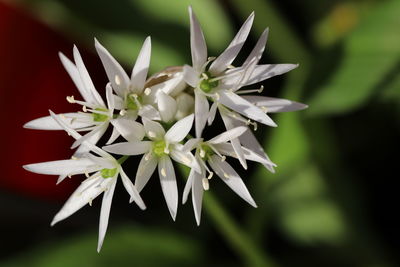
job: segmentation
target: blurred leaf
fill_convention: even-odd
[[[35,249],[28,254],[2,265],[3,266],[23,266],[58,267],[83,266],[87,267],[116,266],[201,266],[202,258],[202,251],[194,241],[189,238],[160,229],[156,229],[134,226],[127,226],[119,229],[112,229],[106,238],[104,245],[99,255],[96,251],[97,243],[97,233],[87,234],[67,240],[63,243],[45,246]]]
[[[321,178],[318,171],[313,166],[306,166],[297,172],[292,172],[291,177],[286,177],[272,194],[271,198],[277,209],[279,225],[291,238],[301,242],[310,242],[321,241],[331,243],[341,242],[345,236],[346,228],[341,212],[336,204],[328,197],[326,185]]]
[[[225,12],[218,2],[213,0],[184,0],[176,1],[154,0],[130,0],[155,19],[173,22],[178,24],[183,25],[189,29],[189,23],[188,6],[192,5],[192,6],[201,25],[209,50],[220,50],[225,49],[233,36],[232,27],[228,18]],[[189,44],[190,36],[185,33],[182,33],[187,40],[188,48]],[[171,42],[172,44],[175,36],[171,36]],[[189,48],[184,51],[190,52]]]
[[[311,99],[309,112],[312,114],[329,114],[345,112],[356,108],[366,102],[379,84],[397,63],[400,57],[400,36],[398,33],[400,26],[400,1],[396,0],[382,1],[371,13],[344,42],[344,56],[343,61],[329,83],[317,91],[316,95]]]

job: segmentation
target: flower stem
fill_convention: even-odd
[[[204,195],[203,205],[206,211],[221,234],[237,253],[243,258],[246,266],[254,266],[275,267],[277,266],[266,254],[246,233],[242,231],[240,227],[236,224],[234,220],[224,209],[212,192],[208,191]],[[180,165],[180,171],[183,177],[187,177],[189,172],[187,168]]]
[[[123,156],[116,161],[121,165],[131,156],[124,155],[126,156]]]

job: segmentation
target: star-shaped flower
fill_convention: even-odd
[[[122,155],[139,155],[144,154],[139,164],[135,181],[135,185],[139,192],[143,189],[152,175],[157,165],[162,189],[171,217],[175,220],[178,204],[178,192],[174,168],[171,159],[190,167],[199,172],[200,172],[200,167],[192,154],[188,151],[182,151],[183,145],[179,144],[188,134],[192,126],[194,117],[193,114],[180,120],[170,127],[166,133],[162,124],[142,117],[147,137],[150,141],[145,141],[123,142],[103,147],[103,149],[109,152]]]
[[[107,228],[112,199],[117,181],[119,175],[125,188],[130,195],[130,202],[134,201],[141,209],[145,209],[146,207],[137,190],[120,165],[127,157],[123,157],[118,160],[103,150],[85,140],[85,144],[94,154],[87,153],[80,158],[75,158],[67,160],[61,160],[25,165],[24,168],[29,171],[42,174],[72,176],[70,175],[85,174],[87,177],[70,197],[59,212],[55,216],[51,224],[53,225],[60,221],[65,219],[87,204],[91,204],[92,200],[104,192],[100,216],[98,251],[99,252],[103,243]],[[77,140],[81,138],[81,135],[71,128],[60,118],[51,112],[51,117],[72,136]]]

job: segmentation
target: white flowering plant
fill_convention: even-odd
[[[99,230],[98,251],[100,251],[105,236],[114,190],[119,176],[130,197],[130,202],[134,202],[142,209],[147,208],[139,194],[157,168],[163,194],[171,216],[175,221],[179,200],[178,191],[173,161],[190,168],[190,173],[183,191],[182,202],[186,202],[191,191],[196,223],[200,224],[202,202],[204,191],[209,190],[211,178],[216,175],[238,195],[252,206],[257,207],[244,182],[235,169],[226,161],[227,157],[236,158],[245,170],[248,160],[260,163],[273,173],[276,166],[267,155],[253,133],[259,123],[274,127],[278,125],[268,116],[272,113],[306,109],[306,105],[288,100],[251,94],[262,92],[264,88],[242,89],[277,75],[283,74],[297,67],[297,64],[259,64],[267,41],[268,29],[263,32],[255,46],[240,67],[232,65],[248,36],[254,19],[254,12],[250,15],[226,49],[217,57],[208,57],[206,42],[199,23],[191,7],[189,7],[190,25],[190,37],[192,64],[168,68],[148,77],[151,54],[151,38],[147,37],[140,51],[130,77],[108,51],[95,39],[95,47],[103,65],[109,81],[104,87],[106,99],[102,98],[93,83],[77,48],[73,48],[74,63],[60,52],[60,60],[81,94],[82,100],[78,100],[73,96],[66,97],[69,103],[81,105],[82,111],[70,113],[56,114],[51,111],[49,116],[36,119],[25,124],[25,128],[45,130],[64,130],[75,139],[71,148],[76,149],[71,159],[24,165],[25,169],[32,172],[59,176],[57,183],[72,175],[85,174],[86,178],[71,196],[52,221],[52,225],[68,217],[103,193]],[[207,141],[203,135],[204,129],[213,125],[218,111],[227,130]],[[128,157],[142,155],[134,180],[130,179],[121,167]],[[99,147],[98,143],[110,127],[112,131],[105,146]]]

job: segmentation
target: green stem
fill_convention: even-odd
[[[205,212],[207,212],[217,229],[227,242],[243,259],[247,266],[256,266],[273,267],[277,266],[266,254],[260,247],[256,245],[252,239],[236,224],[234,219],[227,213],[212,192],[207,191],[204,197],[203,204],[205,208]],[[187,177],[189,169],[180,165],[180,171],[183,177]]]
[[[123,156],[116,161],[121,165],[131,156],[124,155],[126,156]]]

